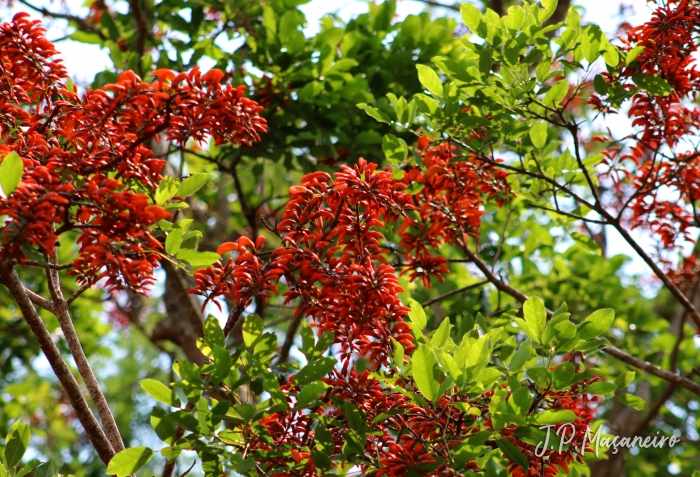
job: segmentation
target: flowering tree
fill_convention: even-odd
[[[296,9],[270,5],[243,10],[237,21],[253,54],[288,62],[290,54],[309,55],[288,72],[257,79],[251,100],[232,72],[152,70],[143,57],[149,32],[135,31],[136,71],[121,72],[112,83],[80,93],[66,82],[66,73],[38,22],[21,13],[1,26],[0,198],[0,281],[47,359],[83,432],[110,474],[126,477],[144,468],[172,477],[178,465],[199,463],[205,475],[493,475],[622,475],[623,453],[606,455],[590,440],[589,427],[629,437],[646,433],[652,423],[692,440],[693,430],[677,423],[678,413],[661,410],[671,398],[696,411],[700,386],[693,376],[697,350],[692,336],[698,324],[696,254],[674,257],[697,228],[694,155],[695,121],[694,96],[697,7],[687,0],[658,5],[651,21],[638,27],[622,26],[620,40],[611,42],[596,25],[583,25],[575,7],[559,19],[556,0],[483,12],[471,4],[461,5],[461,17],[471,35],[442,41],[413,72],[414,89],[370,85],[346,72],[361,65],[349,57],[365,28],[377,33],[391,29],[392,2],[386,2],[345,30],[330,24],[307,46]],[[170,379],[144,379],[140,387],[158,402],[148,418],[161,444],[155,466],[153,446],[127,443],[89,360],[71,308],[97,287],[105,291],[114,322],[144,328],[136,310],[157,283],[157,267],[166,271],[164,302],[169,316],[146,333],[157,347],[167,338],[183,348]],[[298,179],[280,196],[280,181],[260,174],[264,198],[253,207],[251,190],[239,175],[239,165],[259,156],[279,159],[299,149],[303,128],[321,128],[332,116],[336,125],[297,156]],[[656,319],[642,294],[616,276],[622,260],[605,256],[606,230],[615,230],[663,286],[657,301],[671,311]],[[51,462],[22,462],[30,428],[18,421],[9,429],[0,469],[13,475],[54,474]],[[231,176],[238,210],[209,215],[226,196],[206,196],[213,173],[195,172],[202,161]],[[128,49],[106,5],[95,3],[81,30]],[[624,137],[604,128],[607,117],[628,105],[633,131]],[[246,225],[233,233],[205,236],[197,224],[218,225],[231,212]],[[663,459],[689,475],[699,462],[681,446]],[[338,96],[350,97],[355,124],[338,120]],[[334,146],[337,141],[367,145],[369,161]],[[226,6],[210,5],[206,11],[214,23],[232,21]],[[279,344],[273,310],[289,311],[284,339]],[[642,450],[629,472],[657,459],[656,448]],[[55,318],[68,348],[59,349],[46,322]],[[290,119],[304,121],[299,138],[289,139]],[[95,412],[66,360],[69,350]],[[223,312],[225,321],[202,317],[207,310]],[[401,29],[393,42],[411,45]],[[641,230],[659,247],[639,241]],[[305,102],[323,112],[303,112]]]

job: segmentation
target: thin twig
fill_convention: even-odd
[[[450,297],[482,286],[490,282],[486,279],[451,291],[426,301],[421,304],[422,307],[426,307]]]
[[[70,305],[74,301],[91,286],[89,282],[86,282],[75,292],[66,300],[66,305]]]
[[[40,13],[45,16],[53,18],[67,20],[75,23],[79,29],[99,36],[102,41],[107,39],[103,32],[100,29],[83,18],[68,14],[50,11],[42,7],[38,7],[24,0],[19,0],[20,3],[35,11]]]

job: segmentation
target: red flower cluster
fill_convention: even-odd
[[[613,74],[603,74],[609,84],[622,84],[627,90],[634,86],[624,82],[628,79],[638,80],[640,73],[645,78],[659,77],[671,87],[671,93],[663,96],[640,90],[633,97],[629,114],[634,123],[642,131],[630,137],[632,143],[629,149],[623,149],[616,145],[605,151],[618,195],[618,207],[629,205],[632,211],[629,218],[631,227],[646,227],[658,236],[665,248],[675,248],[679,237],[689,240],[688,229],[696,219],[688,210],[688,205],[697,201],[700,172],[700,157],[696,152],[688,153],[676,150],[683,137],[700,131],[700,112],[686,100],[695,98],[700,90],[700,72],[697,68],[695,56],[698,49],[698,34],[700,30],[700,9],[695,2],[674,0],[658,5],[650,21],[640,26],[629,29],[623,50],[639,54],[618,72]],[[589,103],[601,111],[605,106],[600,98],[593,95]],[[664,189],[679,193],[677,198],[663,192]]]
[[[430,141],[426,136],[419,138],[418,147],[426,168],[414,167],[407,171],[403,179],[406,184],[417,184],[423,187],[414,197],[414,203],[419,211],[419,219],[406,218],[399,229],[402,244],[409,265],[402,273],[410,273],[409,279],[413,280],[420,278],[425,286],[429,286],[431,276],[442,280],[442,274],[448,273],[444,258],[431,255],[430,249],[436,250],[444,243],[453,244],[465,235],[474,237],[478,236],[482,217],[485,212],[483,204],[485,198],[496,197],[502,200],[507,195],[509,188],[506,182],[507,173],[482,162],[473,156],[468,158],[454,156],[455,147],[444,142],[430,147]]]
[[[277,294],[277,288],[275,284],[284,272],[283,250],[275,252],[269,261],[263,262],[257,254],[261,252],[266,238],[260,235],[254,244],[248,237],[241,236],[236,243],[226,243],[218,248],[217,253],[222,254],[232,251],[238,251],[235,259],[231,258],[224,264],[218,262],[213,266],[195,272],[194,276],[197,286],[189,292],[207,297],[202,306],[203,311],[210,299],[221,309],[216,297],[224,296],[238,303],[242,309],[248,306],[256,295],[266,300],[272,293]]]
[[[131,71],[121,73],[116,84],[80,95],[68,90],[63,81],[67,76],[53,45],[44,38],[44,28],[21,12],[10,22],[0,26],[0,158],[14,151],[22,157],[24,168],[22,182],[7,198],[0,198],[0,216],[8,216],[0,233],[0,260],[16,260],[21,264],[30,256],[53,255],[60,236],[73,231],[79,247],[79,255],[71,272],[78,275],[80,280],[93,283],[105,277],[108,289],[127,287],[142,293],[151,282],[161,245],[151,233],[152,225],[171,216],[148,197],[158,184],[165,161],[154,157],[146,142],[157,139],[160,133],[168,133],[168,139],[183,143],[190,139],[201,141],[210,136],[219,144],[226,142],[248,144],[259,139],[259,133],[266,131],[265,121],[257,115],[262,107],[243,96],[243,88],[221,85],[222,71],[213,70],[202,76],[197,69],[177,75],[169,70],[156,70],[157,83],[145,83]]]
[[[282,277],[289,288],[285,294],[287,303],[298,298],[302,301],[295,313],[311,317],[321,332],[334,331],[336,342],[341,344],[346,370],[351,355],[366,356],[378,365],[384,364],[392,346],[391,337],[412,348],[410,329],[403,319],[408,309],[401,305],[398,295],[401,290],[394,268],[386,263],[380,241],[383,237],[379,230],[388,221],[394,221],[407,210],[411,209],[410,196],[401,192],[405,185],[394,180],[389,172],[376,170],[377,165],[361,160],[353,167],[342,166],[334,181],[326,172],[316,172],[303,177],[302,185],[290,187],[290,199],[277,229],[284,245],[272,253],[264,266],[254,254],[240,251],[237,260],[196,272],[197,287],[191,292],[205,296],[209,301],[223,295],[246,301],[256,295],[277,291],[272,284]]]

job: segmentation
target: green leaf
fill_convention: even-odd
[[[615,317],[614,309],[602,309],[594,312],[579,325],[577,337],[583,340],[593,339],[605,332],[613,324]]]
[[[182,260],[194,267],[203,267],[211,265],[219,260],[222,257],[214,252],[200,252],[188,249],[182,249],[177,254],[177,258]]]
[[[29,446],[30,434],[29,426],[25,423],[20,423],[17,421],[12,427],[7,437],[6,446],[4,451],[5,457],[5,464],[9,470],[13,469],[16,465],[20,463],[23,456]]]
[[[511,373],[516,373],[522,369],[526,363],[530,358],[532,354],[532,345],[529,340],[525,340],[520,347],[513,356],[509,364],[509,369]]]
[[[547,137],[547,123],[540,121],[531,126],[529,133],[529,136],[534,146],[538,148],[538,149],[542,149],[546,143]]]
[[[168,405],[174,407],[181,407],[181,401],[171,389],[159,381],[152,379],[145,379],[140,382],[142,388],[155,399]]]
[[[563,323],[568,323],[572,329],[567,331],[569,333],[574,332],[568,338],[575,336],[576,328],[572,323],[568,322],[569,313],[556,313],[547,324],[542,334],[542,344],[548,344],[555,336],[561,339],[565,337],[559,335],[563,334],[564,329],[560,330],[555,328]]]
[[[297,396],[297,400],[296,407],[303,407],[319,398],[319,396],[323,394],[329,386],[321,381],[315,381],[303,387]]]
[[[180,184],[176,195],[183,198],[189,197],[199,190],[208,181],[214,177],[214,174],[204,173],[197,173],[192,175],[186,179]]]
[[[322,452],[318,451],[311,451],[311,457],[315,466],[323,470],[329,470],[331,467],[331,462],[330,457],[326,454]]]
[[[577,232],[571,232],[571,236],[575,242],[577,246],[590,253],[595,255],[602,256],[602,251],[599,245],[590,237],[584,234]]]
[[[525,13],[522,7],[518,6],[509,7],[506,15],[503,20],[506,27],[512,30],[519,30],[522,26],[524,22],[525,18]]]
[[[545,425],[563,423],[571,423],[575,421],[577,417],[575,413],[569,410],[560,410],[556,411],[548,410],[536,415],[535,415],[533,419],[533,423],[540,425]]]
[[[392,120],[388,115],[377,108],[369,106],[364,103],[360,103],[356,105],[359,109],[364,110],[368,115],[378,121],[386,123],[391,125]]]
[[[618,376],[615,380],[615,384],[618,390],[625,389],[633,381],[636,374],[634,371],[628,371]]]
[[[462,3],[460,10],[462,20],[469,28],[472,32],[483,38],[487,35],[487,27],[482,14],[475,6],[469,3]]]
[[[332,455],[334,451],[335,443],[332,435],[327,428],[323,423],[319,423],[314,432],[314,440],[318,449],[327,455]]]
[[[382,139],[382,148],[388,161],[395,164],[402,164],[408,155],[408,146],[404,140],[391,134],[387,134]]]
[[[510,440],[499,438],[495,440],[498,447],[503,453],[509,461],[517,463],[527,474],[529,468],[529,464],[527,459],[523,452],[513,443]]]
[[[0,164],[0,186],[6,197],[13,193],[21,181],[24,167],[23,162],[19,155],[14,151],[5,156]]]
[[[414,96],[414,99],[419,110],[431,116],[436,114],[440,108],[439,104],[431,97],[421,93],[419,93]]]
[[[211,384],[217,384],[226,379],[231,372],[232,360],[231,353],[223,346],[213,346],[214,364],[216,372],[211,374],[210,380]]]
[[[547,386],[548,378],[550,374],[549,370],[541,366],[535,366],[527,369],[526,371],[527,377],[540,387],[544,387]]]
[[[637,86],[646,92],[655,96],[666,96],[672,93],[673,91],[669,83],[662,77],[656,74],[649,74],[639,73],[632,76],[633,80]]]
[[[563,79],[552,85],[546,94],[542,102],[547,106],[557,108],[566,96],[569,90],[569,85],[568,80]]]
[[[428,66],[420,64],[416,66],[418,70],[418,74],[419,80],[423,86],[435,96],[438,97],[442,97],[443,93],[443,86],[438,75],[433,69]]]
[[[558,366],[555,370],[553,376],[553,383],[556,389],[562,389],[567,387],[571,382],[574,376],[575,372],[575,367],[571,362],[565,361]]]
[[[608,94],[609,87],[602,75],[598,74],[594,78],[594,86],[596,93],[603,96]]]
[[[171,255],[176,255],[180,250],[181,245],[183,240],[183,230],[179,229],[174,229],[168,233],[165,243],[166,252]]]
[[[34,477],[54,477],[56,474],[53,464],[51,460],[45,462],[38,466],[34,473]]]
[[[126,449],[120,452],[111,459],[107,467],[107,474],[115,474],[119,477],[123,477],[133,474],[151,460],[153,452],[150,448],[143,446]]]
[[[433,344],[436,348],[441,348],[449,339],[452,326],[451,326],[449,318],[443,319],[438,328],[432,336],[431,340]]]
[[[628,65],[632,63],[644,50],[646,46],[640,45],[634,48],[627,53],[626,60],[626,64]]]
[[[101,19],[100,20],[101,26],[107,30],[111,39],[117,41],[120,37],[120,32],[109,11],[103,11],[101,15]]]
[[[547,322],[547,316],[544,304],[541,298],[534,296],[527,299],[523,305],[523,310],[524,320],[537,335],[539,337],[541,337]]]
[[[478,376],[480,372],[484,369],[489,362],[491,357],[491,341],[488,336],[484,336],[477,339],[472,345],[465,363],[465,366],[468,378],[473,378]]]
[[[599,57],[602,44],[607,43],[607,39],[601,29],[598,25],[587,25],[583,32],[581,40],[581,51],[584,58],[590,63],[592,63]]]
[[[421,343],[412,355],[412,374],[419,390],[424,397],[432,402],[438,398],[438,391],[440,387],[440,379],[441,375],[434,352]]]
[[[223,332],[219,323],[218,319],[212,315],[209,315],[204,324],[204,328],[205,340],[207,344],[211,347],[218,346],[225,347],[225,338]]]
[[[617,48],[613,45],[607,42],[607,38],[605,44],[601,47],[601,51],[603,58],[608,66],[617,67],[620,61],[620,54]]]
[[[392,337],[392,341],[394,348],[394,365],[399,368],[403,367],[404,363],[405,352],[403,345]]]
[[[73,33],[69,36],[70,39],[77,42],[89,44],[96,44],[101,45],[103,42],[99,35],[78,30]]]
[[[439,362],[442,366],[447,372],[452,379],[456,382],[460,382],[463,376],[463,374],[459,366],[453,357],[447,353],[441,350],[436,351]]]
[[[541,3],[544,11],[540,14],[538,19],[542,23],[551,17],[554,13],[558,4],[558,0],[542,0]]]
[[[511,394],[510,402],[516,412],[521,416],[526,416],[533,401],[530,391],[528,387],[520,387]]]
[[[541,339],[540,335],[533,330],[523,319],[517,317],[513,320],[520,326],[530,339],[536,343],[541,344]]]
[[[175,427],[169,420],[165,419],[167,414],[166,411],[158,407],[153,407],[150,419],[151,425],[160,439],[167,444],[172,444],[176,432]]]
[[[611,395],[617,390],[617,386],[612,383],[602,381],[598,381],[593,383],[585,389],[587,393],[599,395]]]
[[[338,361],[330,357],[322,357],[311,362],[299,371],[294,378],[294,384],[301,385],[307,384],[322,378],[332,371]]]
[[[631,394],[625,394],[619,397],[619,398],[622,403],[633,408],[638,411],[641,411],[648,408],[647,403],[644,399],[639,396]]]
[[[411,322],[417,327],[422,330],[427,326],[427,320],[425,312],[422,306],[415,300],[411,298],[409,301],[409,306],[411,310],[408,312],[408,316]]]
[[[170,176],[165,176],[160,183],[156,191],[155,196],[155,201],[157,205],[163,205],[173,197],[175,196],[177,192],[180,185],[178,180]]]
[[[256,314],[251,314],[246,317],[243,324],[242,329],[243,336],[245,344],[248,348],[253,348],[255,344],[262,335],[264,327],[262,318]]]
[[[35,459],[23,465],[21,469],[19,470],[18,471],[14,477],[23,477],[31,472],[38,467],[41,463],[41,462]],[[0,463],[0,466],[2,466],[2,463]]]

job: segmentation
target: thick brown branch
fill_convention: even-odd
[[[91,410],[78,384],[68,366],[62,358],[48,331],[29,298],[16,272],[10,266],[0,266],[0,280],[8,289],[37,340],[43,353],[47,359],[55,374],[65,391],[76,414],[88,437],[102,461],[107,464],[116,453]]]
[[[685,388],[697,395],[700,396],[700,384],[694,382],[684,376],[667,371],[655,365],[630,355],[611,345],[601,346],[601,350],[636,368],[646,371],[669,382]]]

